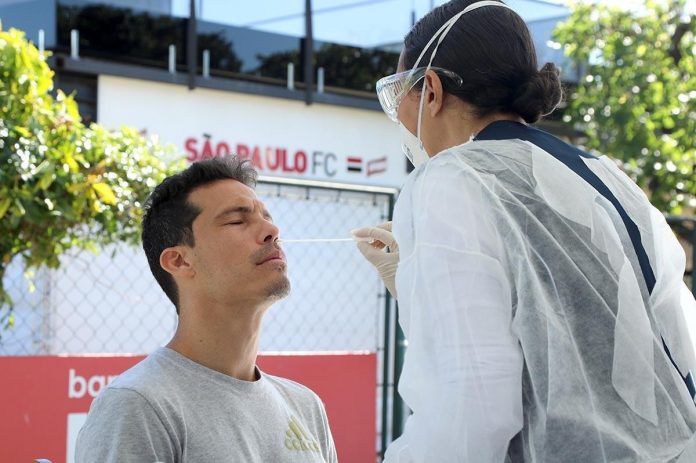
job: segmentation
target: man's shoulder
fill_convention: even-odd
[[[98,426],[104,426],[103,422],[126,422],[130,420],[159,421],[172,414],[172,412],[182,400],[175,374],[175,366],[167,362],[166,354],[162,354],[162,349],[158,349],[143,360],[118,376],[105,388],[101,391],[90,408],[88,424],[102,423]]]
[[[176,415],[171,413],[166,388],[158,392],[156,386],[158,381],[172,383],[163,366],[151,355],[114,379],[97,397],[92,404],[86,420],[79,433],[76,448],[78,462],[109,461],[174,461],[174,456],[179,446],[177,421],[170,419]]]
[[[264,373],[265,379],[277,390],[284,395],[292,400],[315,404],[317,405],[322,404],[321,400],[315,392],[306,386],[287,378],[271,375]]]
[[[140,362],[117,376],[107,387],[104,391],[125,390],[130,390],[146,398],[163,390],[167,389],[175,384],[172,369],[172,365],[169,365],[162,350],[158,349]]]

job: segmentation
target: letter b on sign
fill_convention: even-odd
[[[87,381],[82,377],[76,374],[74,369],[69,369],[69,385],[68,398],[81,398],[85,395],[87,388]]]
[[[76,399],[83,398],[87,393],[94,399],[107,384],[107,377],[102,375],[97,375],[87,378],[77,375],[74,369],[69,369],[69,384],[68,397],[71,399]],[[112,377],[108,377],[108,382],[114,378]]]

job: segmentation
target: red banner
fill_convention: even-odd
[[[69,459],[74,451],[74,441],[93,399],[111,379],[141,360],[142,356],[34,356],[30,357],[0,357],[0,369],[3,379],[0,385],[0,462],[30,462],[36,458],[46,458],[55,463],[73,463]],[[359,463],[375,461],[376,427],[376,354],[313,353],[309,354],[276,354],[259,356],[258,363],[261,369],[267,373],[292,379],[314,390],[325,403],[340,463]]]

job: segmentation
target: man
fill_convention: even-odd
[[[283,251],[277,243],[279,231],[254,191],[256,173],[249,164],[234,157],[202,161],[163,181],[149,198],[143,223],[143,246],[153,275],[176,308],[179,318],[178,328],[171,341],[112,382],[93,403],[86,422],[77,439],[77,463],[98,462],[336,462],[336,455],[323,404],[313,392],[294,382],[262,373],[255,365],[262,317],[271,305],[288,294],[290,288]]]

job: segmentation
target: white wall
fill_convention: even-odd
[[[264,175],[325,180],[354,184],[400,187],[406,177],[406,162],[400,147],[398,127],[381,112],[319,104],[307,106],[304,102],[198,88],[192,91],[183,86],[100,75],[98,85],[98,122],[112,128],[129,125],[159,136],[162,141],[173,144],[188,155],[204,151],[206,139],[210,142],[212,152],[237,152],[238,145],[245,145],[251,151],[258,149],[261,171]],[[362,173],[348,172],[348,160],[352,157],[361,158]],[[277,148],[287,150],[286,163],[275,168]],[[302,151],[307,162],[305,172],[293,172],[303,156],[295,156]],[[385,172],[367,174],[370,160],[373,170],[381,164],[386,168]],[[386,161],[382,163],[373,162],[386,157]]]

